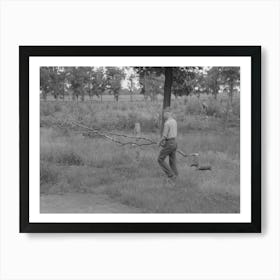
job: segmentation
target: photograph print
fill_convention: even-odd
[[[20,94],[29,95],[29,104],[21,100],[21,151],[29,143],[29,153],[21,152],[22,169],[29,170],[29,179],[21,173],[21,232],[260,232],[260,47],[52,47],[24,47],[20,48],[20,73],[21,85]],[[22,131],[26,124],[29,131],[29,140]]]

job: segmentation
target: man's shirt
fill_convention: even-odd
[[[171,118],[169,118],[165,123],[164,125],[163,136],[164,137],[168,139],[172,138],[176,138],[177,136],[177,123],[175,119]]]

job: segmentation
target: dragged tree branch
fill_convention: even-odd
[[[114,142],[122,146],[129,145],[133,147],[140,147],[144,146],[155,145],[159,143],[155,140],[147,137],[143,137],[133,136],[122,134],[105,131],[101,131],[98,129],[94,129],[87,126],[79,122],[72,120],[66,120],[68,119],[60,121],[59,120],[55,120],[55,122],[59,127],[64,128],[64,125],[75,126],[83,129],[96,135],[98,135],[112,142]],[[177,149],[177,153],[184,157],[199,156],[199,154],[197,153],[186,154],[181,150]],[[136,140],[134,141],[124,142],[116,138],[117,137],[121,137],[132,139]],[[136,142],[138,141],[142,141],[142,143]],[[117,136],[115,137],[111,137],[113,136]]]

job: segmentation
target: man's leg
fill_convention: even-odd
[[[168,147],[167,146],[162,148],[158,157],[158,162],[162,169],[167,175],[168,177],[172,177],[174,175],[172,171],[169,167],[165,161],[165,158],[169,155],[170,151]]]
[[[178,172],[176,160],[176,150],[178,149],[176,149],[170,153],[169,156],[169,163],[170,167],[176,176],[178,176]]]

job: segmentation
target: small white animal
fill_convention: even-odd
[[[141,127],[139,122],[135,123],[134,131],[134,135],[139,136],[141,133]]]

